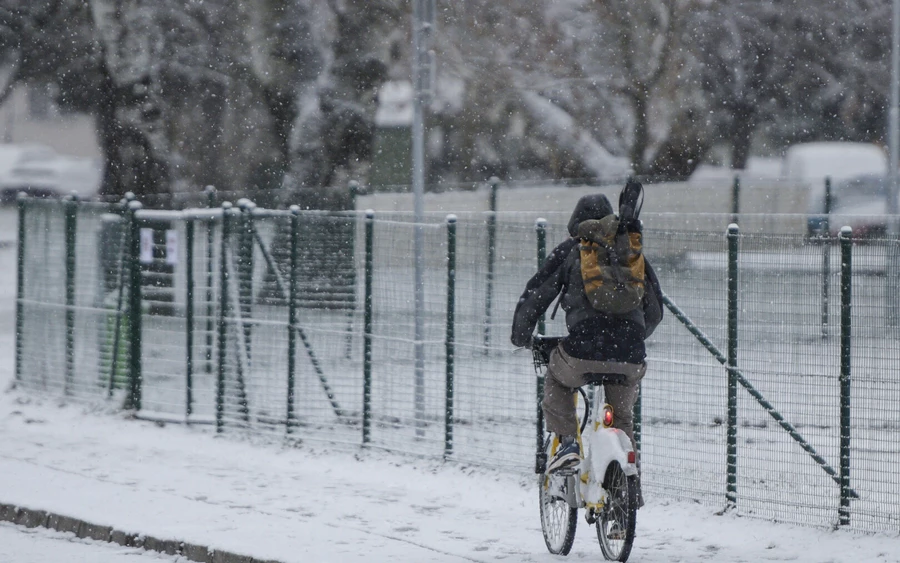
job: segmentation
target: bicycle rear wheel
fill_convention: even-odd
[[[570,496],[569,488],[573,484],[570,476],[543,473],[538,476],[539,490],[539,502],[542,530],[546,546],[551,553],[559,555],[567,555],[573,546],[577,522],[577,508],[570,506],[566,498]],[[552,458],[552,439],[548,438],[545,444],[545,449],[548,459]]]
[[[629,557],[635,537],[637,506],[637,476],[627,476],[617,462],[613,462],[607,470],[604,486],[608,493],[608,501],[596,523],[597,536],[604,556],[607,560],[625,562]]]

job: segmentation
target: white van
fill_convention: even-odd
[[[804,183],[808,190],[807,204],[808,222],[808,233],[813,234],[820,233],[824,223],[825,201],[825,179],[830,177],[832,186],[853,186],[846,181],[861,176],[886,176],[889,168],[887,156],[881,147],[868,143],[846,142],[815,142],[795,145],[788,148],[782,162],[782,178],[786,181]]]
[[[58,154],[48,146],[36,144],[24,144],[20,145],[0,145],[0,203],[14,203],[17,194],[21,192],[38,197],[59,197],[75,192],[83,199],[90,199],[98,193],[103,173],[103,166],[100,160]]]

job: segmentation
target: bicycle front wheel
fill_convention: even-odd
[[[603,555],[607,560],[625,562],[629,557],[635,537],[637,506],[637,476],[626,476],[619,463],[613,462],[607,470],[604,486],[608,494],[607,503],[596,522],[597,535]]]
[[[539,502],[542,530],[546,546],[551,553],[559,555],[567,555],[573,546],[577,522],[577,508],[569,505],[567,498],[571,496],[568,488],[573,485],[572,480],[569,476],[548,474],[546,472],[539,475]],[[549,437],[545,443],[547,459],[552,459],[552,441]]]

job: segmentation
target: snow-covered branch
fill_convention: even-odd
[[[601,145],[587,130],[580,126],[570,114],[547,99],[533,92],[522,92],[522,100],[541,131],[550,137],[561,147],[571,152],[581,160],[585,167],[599,177],[623,176],[631,172],[628,159],[614,156]]]

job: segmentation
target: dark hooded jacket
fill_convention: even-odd
[[[578,201],[568,224],[568,231],[571,237],[557,246],[551,253],[540,270],[529,281],[518,302],[514,315],[511,340],[515,346],[527,346],[538,321],[562,291],[560,306],[565,311],[568,336],[562,345],[568,354],[579,359],[641,363],[646,359],[644,340],[650,336],[662,319],[662,295],[658,279],[650,263],[645,259],[647,289],[640,307],[623,315],[606,314],[593,308],[586,298],[581,276],[580,255],[576,235],[579,223],[589,219],[600,219],[614,212],[609,200],[601,194],[583,196]]]

